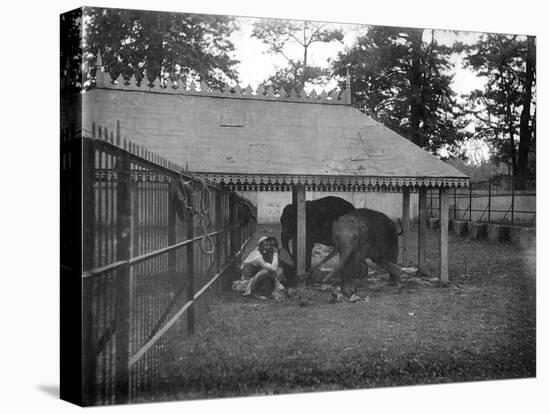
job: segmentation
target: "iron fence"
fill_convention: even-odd
[[[450,219],[514,225],[529,226],[536,226],[536,188],[534,179],[521,180],[521,185],[518,185],[518,180],[512,177],[504,178],[499,176],[498,180],[471,182],[468,188],[453,189],[449,191],[450,211]],[[428,191],[427,206],[430,217],[440,217],[438,191]]]
[[[246,210],[256,217],[255,207],[247,200],[233,193],[186,175],[182,168],[126,140],[121,140],[118,125],[116,134],[94,126],[91,137],[75,138],[66,130],[62,136],[62,179],[81,166],[73,161],[82,157],[82,219],[83,265],[82,283],[84,404],[89,405],[120,403],[144,400],[159,390],[165,378],[165,357],[175,352],[178,341],[195,330],[195,326],[207,310],[209,300],[220,290],[221,276],[231,268],[246,242],[255,230],[256,220],[240,221],[239,212]],[[192,213],[184,222],[176,213],[176,201],[169,190],[171,181],[189,179],[195,196],[190,199]],[[62,186],[62,212],[71,205],[70,198],[80,195],[69,192],[73,189]],[[77,242],[69,237],[62,237],[64,244]],[[61,252],[62,265],[71,261]],[[205,241],[210,241],[212,246],[204,246]]]

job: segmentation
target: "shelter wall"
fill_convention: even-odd
[[[306,200],[313,200],[331,195],[343,198],[351,203],[357,208],[368,208],[382,212],[392,218],[396,218],[401,217],[402,211],[402,193],[380,192],[306,192]],[[258,192],[242,191],[238,193],[247,198],[258,208],[258,224],[278,223],[284,207],[292,202],[292,193],[287,191],[271,192]],[[411,193],[410,198],[410,215],[411,221],[418,217],[418,193]]]

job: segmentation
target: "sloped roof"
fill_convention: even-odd
[[[301,181],[320,189],[340,187],[357,190],[366,186],[436,185],[467,186],[467,176],[351,106],[343,104],[337,97],[304,99],[257,95],[240,91],[220,94],[168,90],[147,88],[143,91],[135,87],[103,83],[85,94],[83,104],[83,127],[90,129],[92,121],[101,125],[113,125],[120,119],[122,135],[181,165],[188,164],[190,171],[200,173],[215,181],[257,189],[260,184],[283,189],[293,182]]]

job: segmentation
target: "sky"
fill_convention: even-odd
[[[235,46],[235,56],[240,62],[237,66],[241,86],[247,86],[249,83],[254,90],[259,84],[275,72],[277,68],[286,66],[285,58],[266,53],[268,47],[258,39],[251,37],[253,23],[257,19],[249,18],[237,18],[241,30],[234,32],[231,39]],[[342,28],[344,32],[343,44],[339,42],[325,43],[313,43],[308,50],[309,62],[313,65],[324,67],[329,67],[329,59],[335,59],[339,53],[352,46],[358,36],[366,32],[366,26],[362,25],[342,24],[330,24],[336,28]],[[460,94],[465,94],[476,88],[483,88],[484,80],[477,77],[472,71],[462,68],[462,60],[460,56],[453,56],[452,61],[454,65],[454,80],[452,86],[455,91]],[[467,43],[474,43],[481,34],[474,32],[457,32],[437,30],[435,34],[437,40],[442,44],[451,45],[457,40]],[[300,45],[292,45],[285,48],[285,53],[289,56],[297,58],[301,56],[302,51]],[[337,82],[333,81],[327,85],[328,91],[335,86]],[[430,31],[425,32],[426,41],[429,41]],[[316,88],[318,93],[322,90]]]
[[[279,68],[286,66],[286,59],[281,56],[267,53],[267,46],[258,39],[251,37],[253,23],[258,19],[250,18],[236,18],[240,28],[232,34],[231,39],[235,47],[234,57],[240,62],[237,66],[240,84],[243,88],[250,84],[253,90]],[[330,27],[343,29],[344,35],[343,42],[319,43],[313,43],[308,50],[308,61],[313,65],[323,67],[329,67],[329,59],[335,59],[339,53],[352,46],[357,37],[365,33],[368,28],[364,25],[340,24],[330,24]],[[458,95],[467,94],[475,89],[482,89],[485,83],[484,79],[476,76],[471,70],[463,68],[461,55],[453,55],[451,59],[454,77],[451,86]],[[460,41],[466,44],[471,44],[477,41],[482,33],[460,31],[436,30],[434,34],[439,43],[450,46],[456,41]],[[464,148],[470,162],[489,159],[489,148],[487,144],[478,140],[464,144]],[[285,50],[285,55],[296,59],[301,57],[303,50],[298,44],[288,46]],[[306,84],[305,88],[308,93],[314,88],[319,95],[324,88]],[[336,87],[336,80],[331,80],[325,87],[327,92]],[[426,42],[430,41],[431,32],[426,30],[423,37]],[[445,149],[440,149],[439,154],[443,156],[449,155]]]

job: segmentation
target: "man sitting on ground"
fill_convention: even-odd
[[[296,287],[296,277],[295,266],[294,261],[287,251],[283,248],[279,248],[278,242],[276,238],[271,236],[266,239],[270,244],[274,252],[278,252],[278,265],[282,272],[279,276],[278,280],[286,287]]]
[[[272,241],[268,240],[266,236],[259,239],[258,247],[251,252],[243,262],[241,266],[242,274],[241,280],[234,282],[233,289],[240,292],[245,296],[267,297],[271,295],[274,290],[285,290],[279,280],[282,274],[282,270],[278,266],[278,249],[272,246]]]

